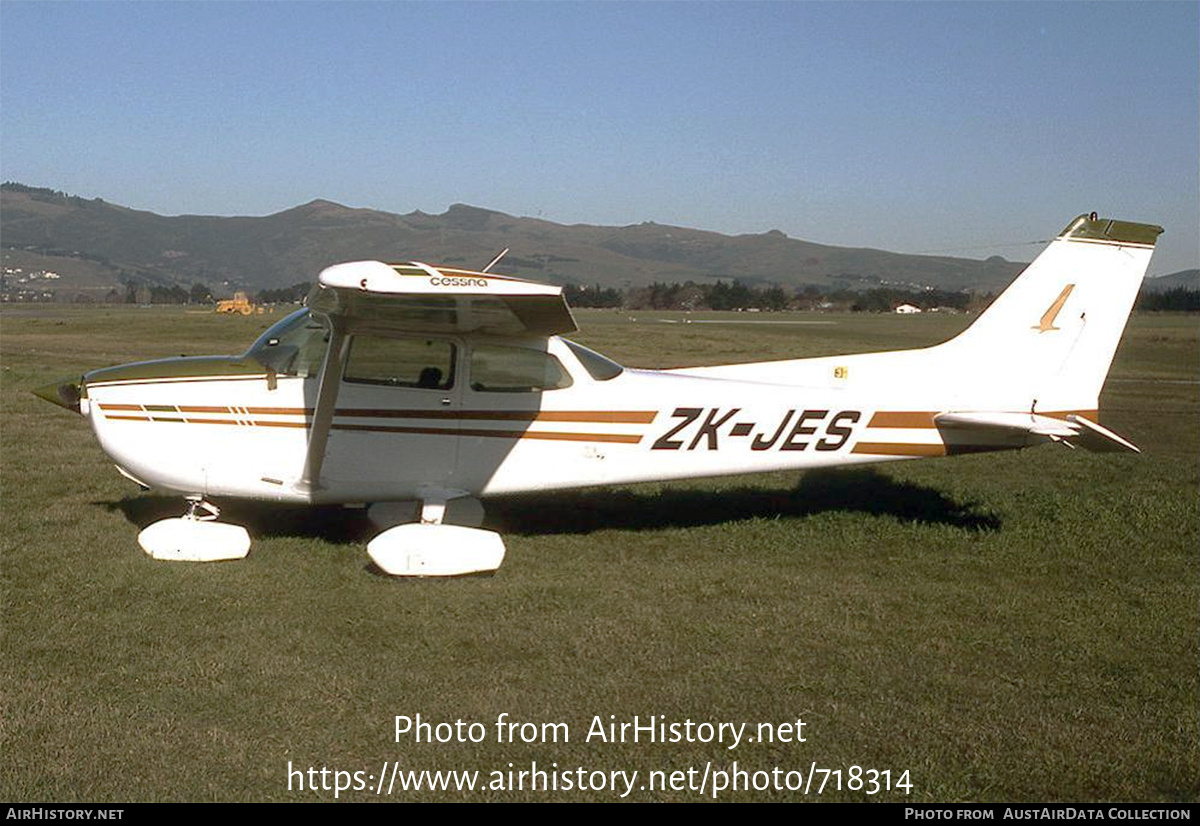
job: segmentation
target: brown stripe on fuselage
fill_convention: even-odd
[[[491,419],[497,421],[554,421],[600,423],[649,423],[656,416],[656,412],[613,412],[561,411],[548,413],[517,411],[399,411],[350,409],[338,411],[338,416],[368,418]],[[599,442],[637,444],[643,439],[641,435],[543,431],[484,429],[449,427],[413,427],[333,422],[331,429],[341,431],[496,438]],[[136,412],[143,415],[106,415],[107,419],[144,422],[172,422],[194,424],[302,428],[310,427],[308,421],[284,421],[267,419],[178,417],[147,416],[142,409],[173,410],[177,408],[160,405],[150,406],[100,404],[102,409]],[[183,414],[196,412],[241,415],[240,410],[246,410],[252,415],[292,415],[311,414],[312,409],[292,408],[244,408],[237,410],[225,407],[201,406],[182,406],[177,409]]]
[[[266,374],[256,374],[254,375],[228,375],[185,377],[155,377],[132,379],[122,379],[106,381],[102,380],[87,381],[87,386],[93,388],[144,385],[172,384],[198,382],[253,381],[263,381],[267,378]],[[283,378],[296,378],[294,377],[279,377]]]
[[[851,454],[865,454],[874,455],[897,456],[930,457],[946,455],[947,451],[944,445],[938,444],[859,442],[851,450]]]
[[[551,431],[526,431],[417,427],[334,423],[330,429],[343,431],[474,437],[520,439],[604,442],[638,444],[643,437],[637,435],[559,432]]]
[[[253,420],[249,422],[245,420],[197,418],[188,416],[185,421],[190,424],[240,425],[244,426],[308,428],[308,422],[294,422],[263,420]]]
[[[505,421],[607,423],[648,424],[655,420],[658,411],[526,411],[434,409],[430,410],[409,409],[339,408],[335,411],[338,416],[356,418],[409,418],[447,420],[482,420]]]
[[[867,426],[873,428],[905,428],[914,429],[935,427],[933,417],[938,414],[934,412],[901,411],[879,411],[874,413]]]
[[[619,424],[651,424],[655,419],[658,411],[534,411],[472,410],[357,408],[337,408],[334,415],[355,418],[386,418],[452,420],[468,419],[478,420],[545,422],[569,422]],[[314,407],[247,407],[234,409],[226,406],[188,405],[173,406],[100,403],[101,410],[124,410],[128,411],[159,410],[178,411],[182,413],[233,414],[244,412],[251,415],[313,415]]]
[[[240,407],[235,410],[225,406],[178,406],[180,411],[186,413],[219,413],[244,412],[253,415],[312,415],[315,408],[283,407]]]
[[[184,413],[231,413],[231,408],[227,406],[181,406],[177,409]],[[291,409],[286,409],[290,412]]]

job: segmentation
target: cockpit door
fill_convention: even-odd
[[[458,365],[462,348],[454,339],[360,332],[350,336],[333,420],[330,428],[321,477],[324,487],[338,491],[339,498],[351,497],[370,502],[416,496],[422,488],[452,486],[459,442],[458,422],[461,394]]]

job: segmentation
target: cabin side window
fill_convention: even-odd
[[[353,337],[343,375],[346,382],[426,389],[447,390],[453,386],[454,375],[455,349],[451,343],[437,340],[394,338],[360,334]]]
[[[477,392],[539,392],[566,388],[571,386],[572,378],[556,357],[543,351],[496,345],[478,345],[472,348],[470,370],[470,388]]]

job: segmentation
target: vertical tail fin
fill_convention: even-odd
[[[971,396],[994,410],[1060,411],[1093,411],[1162,227],[1100,218],[1094,213],[1076,217],[968,329],[941,347],[957,363]]]

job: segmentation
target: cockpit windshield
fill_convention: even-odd
[[[321,317],[312,315],[308,309],[301,309],[289,315],[265,331],[244,354],[282,375],[305,377],[318,375],[322,365],[330,336],[329,324]]]

